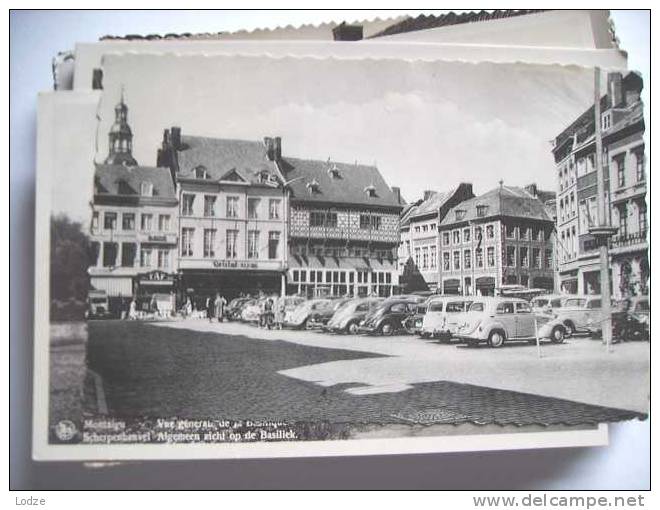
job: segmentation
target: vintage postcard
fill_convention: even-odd
[[[646,418],[649,408],[649,235],[641,75],[621,68],[443,61],[126,53],[105,55],[96,74],[96,90],[46,94],[40,98],[39,127],[37,297],[34,458],[83,460],[348,455],[550,447],[605,444],[608,422]]]

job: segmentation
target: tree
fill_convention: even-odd
[[[66,312],[67,318],[75,318],[71,315],[81,318],[84,311],[84,305],[90,285],[87,270],[90,264],[89,238],[83,231],[81,223],[73,221],[63,214],[51,218],[50,272],[51,319],[58,319],[61,311],[59,306],[52,306],[57,302],[79,303],[74,313]]]

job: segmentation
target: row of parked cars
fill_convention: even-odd
[[[369,297],[363,298],[306,299],[299,297],[285,297],[283,326],[291,328],[302,329],[314,329],[341,334],[375,334],[387,336],[402,332],[444,340],[456,339],[469,344],[486,343],[492,347],[500,347],[507,341],[523,341],[536,342],[537,338],[559,343],[580,331],[595,335],[601,334],[604,316],[601,307],[600,296],[554,295],[539,296],[529,301],[519,298],[505,297],[456,296],[413,294],[386,298]],[[640,296],[626,302],[614,302],[612,317],[614,338],[637,339],[649,339],[649,302],[647,296]],[[233,300],[228,307],[229,318],[252,322],[257,322],[261,308],[260,300]]]

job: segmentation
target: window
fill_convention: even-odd
[[[170,230],[170,215],[166,214],[161,214],[160,216],[159,214],[158,230],[162,232],[166,232]]]
[[[374,215],[368,215],[360,214],[360,229],[364,229],[379,230],[381,226],[381,217]]]
[[[422,269],[427,269],[428,267],[428,247],[423,247],[422,250]]]
[[[525,302],[517,302],[516,305],[516,313],[531,313],[532,311],[530,304]]]
[[[455,217],[456,221],[461,221],[465,217],[466,211],[462,209],[459,209],[455,210]]]
[[[527,240],[529,240],[530,231],[529,227],[521,227],[520,230],[520,239]]]
[[[421,258],[421,252],[420,248],[415,248],[415,263],[416,267],[420,268]]]
[[[499,314],[513,314],[514,312],[514,304],[511,302],[502,302],[504,303],[499,303],[496,309],[496,313]]]
[[[459,230],[455,230],[452,232],[453,238],[453,243],[456,244],[460,244],[460,236],[461,238],[460,232]]]
[[[463,228],[463,241],[466,243],[470,242],[471,236],[471,232],[469,228],[465,228],[464,230]]]
[[[486,228],[486,237],[489,239],[493,239],[494,237],[494,226],[492,225],[487,225]]]
[[[415,232],[419,233],[421,229],[420,226],[415,226],[414,229]]]
[[[239,214],[238,212],[239,206],[239,197],[233,196],[228,196],[226,204],[226,218],[238,218]]]
[[[476,212],[478,217],[482,217],[486,216],[488,206],[484,205],[477,205],[476,208]]]
[[[153,196],[153,184],[149,182],[142,182],[140,188],[140,192],[141,196],[145,196],[149,197]]]
[[[280,231],[269,231],[268,250],[268,255],[269,259],[276,259],[279,257],[279,253]]]
[[[436,246],[431,246],[430,249],[430,267],[431,269],[435,269],[437,260]]]
[[[546,269],[547,268],[552,268],[553,262],[553,255],[552,250],[548,249],[545,252]]]
[[[134,243],[122,243],[121,260],[121,267],[133,267],[135,263],[136,252],[137,250],[137,245]]]
[[[533,235],[535,240],[540,242],[544,241],[544,233],[543,229],[539,228],[535,228],[533,232]]]
[[[309,219],[309,223],[311,227],[329,227],[333,228],[337,226],[337,213],[331,212],[315,211],[311,211]],[[362,215],[361,217],[361,224],[362,222]]]
[[[627,234],[627,219],[628,213],[627,206],[625,203],[620,206],[619,211],[619,230],[618,234],[624,238]]]
[[[471,251],[469,250],[465,250],[464,253],[464,269],[468,270],[472,268]]]
[[[259,215],[258,213],[259,211],[260,199],[251,197],[248,200],[248,219],[258,219]]]
[[[449,252],[445,252],[447,251],[443,252],[443,270],[446,271],[450,271],[450,256]]]
[[[198,165],[200,166],[195,167],[194,172],[195,178],[198,179],[207,179],[208,177],[207,168],[202,165]]]
[[[615,159],[616,164],[617,168],[617,179],[618,187],[620,188],[625,186],[625,155],[621,155]]]
[[[90,243],[90,266],[97,266],[100,252],[100,243],[94,241]]]
[[[536,248],[532,248],[532,258],[533,268],[538,269],[542,268],[541,267],[541,253],[540,249]]]
[[[443,232],[442,234],[443,244],[444,246],[448,246],[450,243],[450,236],[449,232]]]
[[[495,267],[495,251],[494,247],[488,247],[487,250],[487,261],[488,267]]]
[[[141,217],[141,230],[147,232],[148,232],[152,230],[153,220],[153,215],[151,214],[142,214]]]
[[[326,227],[332,228],[336,228],[337,226],[337,213],[333,212],[327,212],[325,216],[325,219]]]
[[[647,212],[647,207],[645,203],[640,203],[638,206],[638,214],[639,232],[645,236],[648,227]]]
[[[99,212],[95,211],[94,211],[92,215],[91,228],[92,232],[96,232],[98,230],[99,226]]]
[[[280,199],[270,199],[269,202],[269,219],[280,219],[281,201]]]
[[[483,312],[484,310],[484,303],[482,302],[473,302],[469,307],[469,312]]]
[[[212,217],[216,216],[215,210],[215,206],[217,197],[213,195],[204,195],[204,217]]]
[[[521,267],[529,267],[528,248],[526,247],[520,247],[520,261]]]
[[[454,251],[453,254],[453,266],[454,270],[460,270],[460,252],[458,251]]]
[[[506,250],[507,258],[507,266],[511,267],[515,267],[516,265],[516,248],[512,246],[508,246]]]
[[[123,213],[122,216],[122,230],[128,231],[135,230],[135,214],[133,213]]]
[[[181,243],[181,252],[182,256],[193,256],[193,246],[194,228],[182,228]]]
[[[604,131],[608,130],[611,126],[611,119],[612,121],[611,112],[609,111],[604,113],[601,116],[601,129]]]
[[[238,230],[226,230],[226,259],[237,259],[237,246]]]
[[[259,258],[259,248],[258,244],[259,236],[259,230],[248,230],[248,259],[254,259]]]
[[[437,224],[436,223],[432,223],[431,225],[430,223],[430,229],[431,231],[435,231],[437,227]]]
[[[105,212],[104,215],[104,230],[115,230],[116,226],[117,216],[117,214],[113,212]]]
[[[151,267],[151,255],[152,251],[150,248],[146,248],[142,247],[140,251],[140,266],[143,267]]]
[[[112,267],[116,266],[117,255],[118,247],[117,243],[109,242],[103,242],[103,267]]]
[[[195,195],[191,194],[185,194],[185,192],[182,196],[182,207],[181,214],[184,216],[193,216],[193,207]]]
[[[158,268],[161,269],[167,269],[169,268],[170,252],[168,249],[159,249],[158,252]]]
[[[509,224],[505,226],[505,232],[506,238],[511,239],[515,239],[516,233],[516,226],[512,225]]]
[[[204,229],[203,248],[203,256],[206,258],[210,258],[215,257],[215,251],[216,229]]]
[[[482,248],[478,248],[476,249],[475,250],[475,263],[477,268],[483,268],[483,250]]]
[[[643,182],[645,179],[645,159],[644,154],[643,149],[635,151],[636,169],[636,178],[637,182]]]

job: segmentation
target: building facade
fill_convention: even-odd
[[[496,290],[503,285],[520,285],[531,288],[542,288],[552,292],[554,285],[553,277],[554,255],[552,235],[554,224],[546,209],[544,202],[527,189],[502,185],[484,194],[459,203],[448,212],[438,228],[440,241],[439,252],[439,286],[443,294],[482,295],[494,295]]]
[[[407,208],[400,221],[401,242],[399,250],[399,264],[401,275],[407,259],[412,258],[415,266],[425,281],[430,290],[436,291],[439,287],[439,266],[440,240],[438,226],[444,219],[447,213],[451,208],[464,201],[474,197],[471,184],[462,183],[458,187],[447,192],[425,191],[422,200]]]
[[[284,194],[274,155],[265,142],[186,136],[182,136],[180,128],[165,129],[162,146],[158,153],[158,164],[169,167],[174,181],[179,204],[177,230],[179,237],[178,269],[180,286],[180,298],[189,297],[200,307],[207,298],[219,292],[228,299],[243,294],[280,293],[285,287],[286,246],[285,242],[287,214]]]
[[[605,196],[610,224],[618,229],[610,244],[612,294],[616,297],[647,293],[650,274],[647,250],[648,218],[646,199],[647,185],[643,136],[644,130],[643,107],[640,97],[643,82],[637,74],[630,73],[624,77],[619,73],[609,73],[607,94],[601,98],[601,126],[603,153],[602,157],[605,180]],[[595,144],[594,109],[592,106],[555,139],[553,153],[557,167],[558,188],[557,211],[558,276],[560,288],[565,292],[594,294],[601,293],[599,253],[595,240],[589,232],[590,227],[598,225],[597,175],[595,160]]]
[[[399,217],[402,206],[400,194],[390,189],[375,166],[283,157],[277,162],[288,192],[289,206],[287,293],[308,296],[365,296],[369,295],[390,296],[398,283],[397,252],[399,241]]]
[[[116,310],[132,297],[136,297],[140,306],[151,301],[155,296],[160,296],[161,308],[171,306],[169,297],[175,289],[177,262],[177,199],[168,168],[162,168],[139,166],[132,155],[132,134],[127,122],[127,108],[122,99],[115,109],[116,120],[109,134],[109,153],[104,164],[96,165],[90,229],[92,261],[88,271],[92,288],[105,291],[110,299],[110,307]]]

